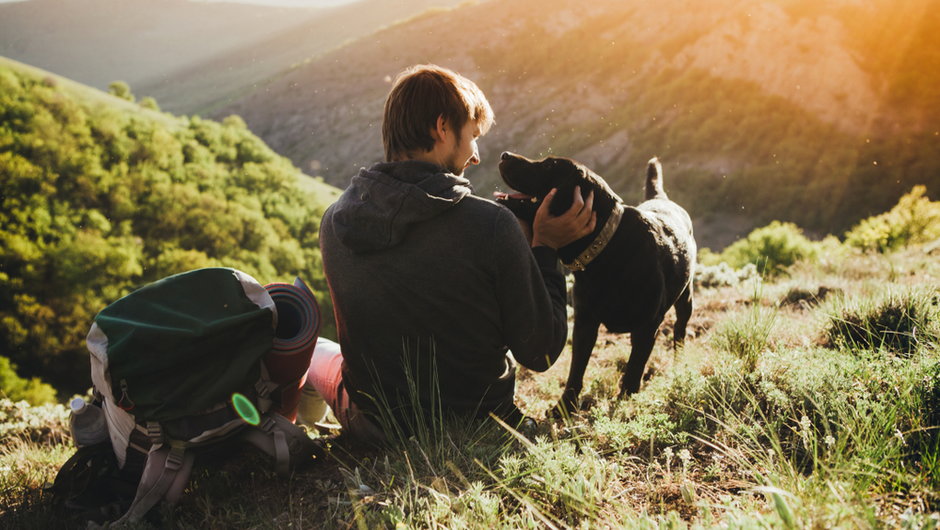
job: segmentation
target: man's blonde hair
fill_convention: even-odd
[[[431,151],[434,146],[434,139],[431,135],[431,130],[436,127],[438,117],[443,116],[446,122],[455,132],[459,140],[462,129],[469,119],[479,124],[481,136],[488,131],[494,120],[493,112],[484,94],[475,83],[451,70],[434,65],[415,65],[399,74],[385,103],[383,127],[382,131],[386,161],[395,161],[416,150]]]

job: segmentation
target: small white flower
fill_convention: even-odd
[[[663,450],[663,454],[665,458],[665,465],[667,474],[671,474],[671,461],[674,455],[673,451],[671,447],[668,447]]]
[[[692,457],[692,456],[689,450],[687,449],[682,449],[679,453],[679,458],[684,462],[682,463],[687,464],[691,461]]]
[[[809,431],[809,430],[811,426],[811,422],[807,415],[803,415],[800,420],[800,425],[802,430],[805,432]]]
[[[824,439],[824,443],[828,446],[832,446],[835,442],[835,438],[834,437],[830,435],[826,435]]]

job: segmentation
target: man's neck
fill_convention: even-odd
[[[420,150],[403,154],[392,161],[420,161],[430,163],[441,167],[445,167],[444,162],[444,157],[440,154],[438,149],[433,149],[429,151]]]

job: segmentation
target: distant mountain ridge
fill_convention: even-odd
[[[499,185],[495,167],[499,151],[513,150],[533,157],[551,153],[579,158],[604,176],[630,202],[638,199],[645,159],[658,154],[666,165],[667,191],[690,205],[706,244],[721,246],[772,218],[795,221],[817,233],[838,232],[860,218],[888,207],[916,182],[936,188],[940,165],[934,119],[940,111],[939,1],[915,0],[899,5],[882,0],[837,0],[820,5],[805,0],[697,2],[691,0],[596,2],[565,0],[506,0],[464,4],[453,10],[430,13],[385,29],[279,75],[253,93],[214,112],[216,116],[239,114],[268,144],[306,170],[342,188],[356,169],[382,159],[379,129],[382,104],[392,78],[408,64],[432,62],[451,67],[475,80],[488,95],[496,113],[497,125],[481,142],[483,165],[467,172],[482,194]]]
[[[324,10],[273,8],[236,4],[215,4],[191,2],[187,0],[137,0],[130,2],[111,0],[31,0],[27,2],[0,5],[0,54],[101,89],[106,89],[109,83],[116,80],[127,81],[135,90],[144,81],[188,63],[207,59],[232,47],[250,45],[271,32],[281,31],[323,14]]]
[[[81,0],[34,0],[12,4],[0,3],[0,54],[101,89],[117,79],[128,82],[137,96],[155,96],[162,108],[176,113],[194,114],[224,103],[286,69],[403,18],[410,17],[433,6],[449,6],[461,0],[361,0],[351,4],[320,8],[282,7],[182,0]]]

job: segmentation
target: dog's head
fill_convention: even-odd
[[[502,193],[495,194],[496,201],[506,206],[519,218],[531,222],[534,218],[536,211],[547,194],[554,188],[558,190],[550,206],[550,214],[557,216],[567,211],[572,205],[574,188],[579,185],[582,196],[585,200],[593,189],[596,197],[599,191],[609,191],[602,179],[585,166],[571,159],[559,157],[549,157],[536,161],[508,152],[503,152],[499,165],[499,170],[502,178],[507,185],[518,192],[510,194]]]

